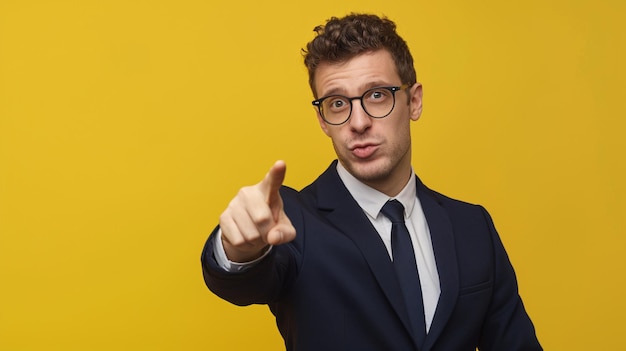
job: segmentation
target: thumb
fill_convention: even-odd
[[[271,245],[278,245],[286,243],[291,241],[295,239],[296,235],[296,230],[286,214],[282,210],[278,222],[275,226],[271,229],[266,238],[266,242]]]

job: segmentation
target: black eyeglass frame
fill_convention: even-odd
[[[367,90],[360,96],[353,97],[349,97],[344,95],[336,94],[329,95],[316,100],[312,101],[312,105],[317,107],[320,115],[325,123],[332,125],[341,125],[347,122],[350,118],[352,113],[354,100],[360,100],[361,105],[365,113],[372,118],[381,119],[386,117],[390,115],[393,111],[395,107],[396,100],[395,95],[396,92],[410,87],[411,85],[407,84],[403,84],[400,86],[384,86],[374,87]],[[389,112],[382,116],[374,116],[369,113],[365,107],[363,102],[363,98],[369,93],[374,90],[378,90],[383,89],[390,91],[392,94],[393,100],[393,104]],[[332,97],[339,97],[344,98],[350,102],[350,110],[346,119],[339,123],[333,123],[328,121],[325,117],[323,112],[322,105],[323,101]]]

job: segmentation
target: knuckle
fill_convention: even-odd
[[[255,224],[260,227],[265,227],[270,225],[273,221],[273,219],[270,212],[268,211],[258,211],[258,212],[251,214],[252,219]]]
[[[227,240],[230,245],[234,247],[241,247],[245,245],[246,244],[246,240],[243,237],[239,236],[238,237],[232,238],[227,238]]]
[[[250,198],[252,197],[255,190],[256,189],[252,186],[247,186],[240,188],[238,192],[238,196],[245,199]]]
[[[249,238],[244,236],[236,236],[238,237],[228,239],[228,245],[241,251],[246,251],[253,250],[260,245],[258,243],[262,243],[261,239],[257,237],[253,237]]]
[[[229,213],[228,209],[226,210],[220,214],[219,218],[220,224],[227,222],[227,221],[229,217]]]

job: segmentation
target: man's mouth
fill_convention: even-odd
[[[378,145],[374,144],[357,144],[353,146],[350,149],[353,155],[357,157],[357,158],[364,159],[371,157],[376,151],[378,149]]]

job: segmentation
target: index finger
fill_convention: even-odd
[[[261,188],[263,192],[267,197],[268,202],[270,201],[273,194],[278,194],[280,188],[284,180],[286,172],[286,165],[284,161],[278,159],[270,169],[261,183]]]

